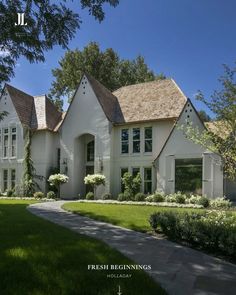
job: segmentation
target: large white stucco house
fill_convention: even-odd
[[[21,183],[23,171],[24,145],[25,129],[30,128],[33,132],[31,150],[38,183],[42,191],[46,192],[48,188],[47,180],[52,170],[58,168],[60,172],[68,175],[70,181],[61,187],[61,198],[75,198],[79,195],[85,195],[86,189],[84,178],[87,174],[100,173],[106,175],[106,185],[99,187],[98,195],[102,196],[105,192],[117,196],[122,189],[121,177],[127,170],[134,174],[140,172],[142,179],[142,192],[151,193],[157,190],[161,190],[168,194],[179,190],[192,192],[206,195],[211,198],[227,195],[235,199],[235,185],[224,182],[223,170],[219,156],[188,140],[180,129],[176,127],[176,122],[186,125],[186,120],[203,130],[204,126],[190,100],[186,98],[175,82],[171,79],[160,80],[123,87],[112,93],[87,73],[82,78],[71,102],[68,111],[64,114],[58,112],[54,106],[45,95],[39,96],[31,96],[7,84],[4,88],[0,100],[0,112],[7,110],[8,114],[0,123],[0,187],[2,192]]]

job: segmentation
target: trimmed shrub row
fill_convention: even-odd
[[[211,210],[213,211],[206,211],[202,213],[184,212],[184,213],[169,211],[155,213],[150,216],[149,221],[152,228],[154,230],[160,229],[166,236],[173,240],[180,241],[186,241],[191,245],[196,246],[199,248],[205,249],[213,253],[221,253],[230,257],[231,258],[236,259],[236,216],[230,212]]]

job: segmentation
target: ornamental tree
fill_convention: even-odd
[[[224,171],[227,178],[234,180],[236,177],[236,68],[232,69],[224,64],[224,74],[218,79],[221,85],[221,89],[214,92],[208,100],[199,90],[197,98],[199,100],[205,104],[215,116],[215,120],[206,124],[207,129],[203,131],[200,130],[191,124],[179,126],[188,138],[194,142],[201,145],[211,151],[220,155],[224,166]]]
[[[48,181],[50,185],[56,188],[57,194],[58,199],[60,196],[60,185],[68,182],[69,181],[69,177],[63,174],[54,174],[49,177]]]
[[[88,174],[84,179],[84,183],[87,185],[91,185],[93,188],[94,194],[96,197],[96,190],[99,185],[105,185],[105,179],[106,179],[104,175],[100,174],[94,174],[92,175]]]

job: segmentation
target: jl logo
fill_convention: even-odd
[[[27,24],[24,19],[25,13],[17,13],[18,17],[18,22],[14,24],[16,25],[14,26],[26,26]]]
[[[119,284],[118,289],[117,295],[122,295],[121,289]]]

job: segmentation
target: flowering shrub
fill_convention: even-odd
[[[232,206],[232,202],[224,197],[220,198],[217,198],[213,200],[210,201],[210,206],[213,208],[224,208],[226,209],[231,207]]]
[[[35,192],[33,195],[33,197],[37,199],[41,199],[45,197],[44,193],[39,191],[40,192]]]
[[[68,176],[67,176],[63,174],[54,174],[50,176],[48,180],[51,186],[55,186],[65,183],[67,183],[69,179]]]
[[[177,240],[184,240],[191,244],[210,251],[219,253],[220,252],[233,258],[236,258],[236,216],[231,213],[232,212],[212,211],[206,211],[202,213],[183,213],[168,211],[155,213],[151,215],[149,221],[151,226],[155,231],[158,227],[165,234],[172,239]]]

